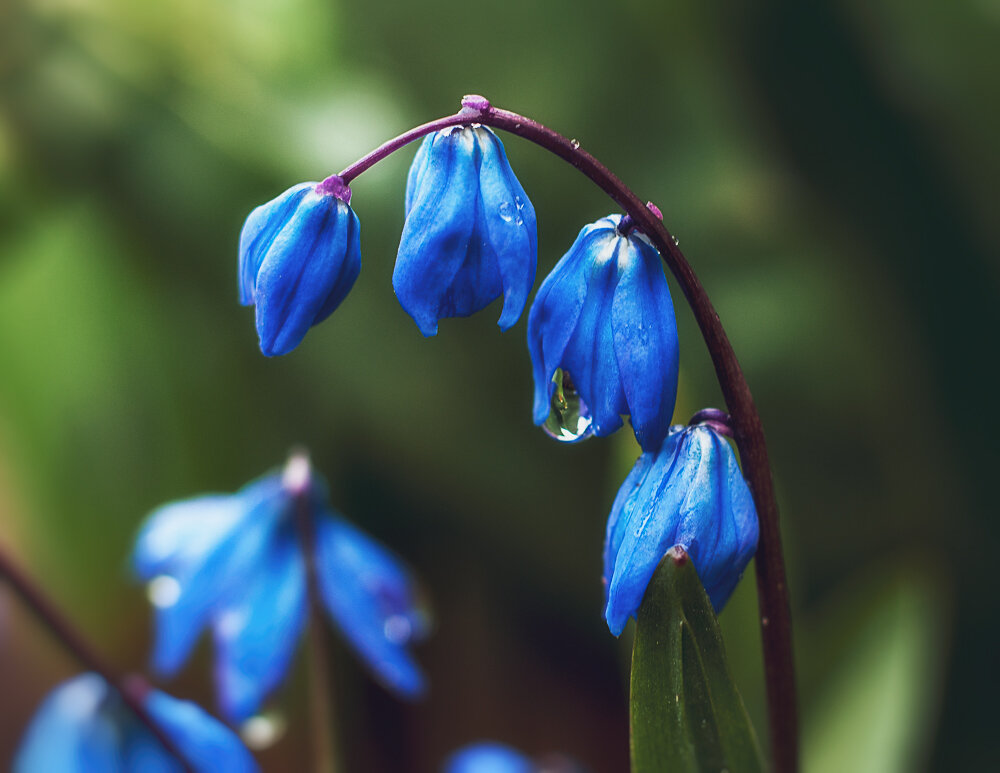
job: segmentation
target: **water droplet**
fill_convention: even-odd
[[[412,626],[410,620],[405,616],[396,614],[388,617],[385,621],[383,627],[384,637],[394,644],[401,645],[406,643],[411,638],[412,632]]]
[[[676,235],[672,235],[672,240],[675,245],[675,246],[679,246],[679,240],[677,236]]]
[[[580,145],[580,143],[576,138],[572,138],[570,142],[571,146],[575,149],[579,149]]]
[[[502,219],[507,222],[512,222],[514,219],[517,211],[515,206],[509,201],[504,201],[499,207],[499,214]]]
[[[554,374],[552,380],[556,385],[550,403],[550,414],[543,426],[544,431],[556,440],[569,443],[579,441],[588,437],[593,433],[592,422],[589,409],[576,390],[568,371],[557,369]]]
[[[240,734],[247,747],[255,751],[266,749],[276,743],[284,734],[287,724],[284,716],[277,712],[267,712],[250,717],[240,727]]]
[[[152,604],[159,608],[164,608],[172,606],[177,602],[181,594],[181,587],[178,581],[174,577],[167,575],[159,575],[151,580],[147,586],[147,597]]]

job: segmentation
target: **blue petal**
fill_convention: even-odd
[[[304,564],[292,524],[288,524],[288,533],[278,540],[255,571],[243,595],[218,613],[213,622],[216,646],[215,675],[220,704],[224,715],[232,721],[243,721],[255,713],[264,699],[284,678],[305,623],[307,608]]]
[[[513,173],[500,140],[490,129],[483,127],[474,130],[482,152],[480,172],[480,187],[485,233],[478,235],[491,247],[492,257],[498,268],[504,295],[504,305],[498,324],[502,330],[507,330],[516,323],[522,313],[534,282],[537,260],[537,227],[534,209],[523,188]]]
[[[616,495],[607,524],[603,559],[604,567],[603,579],[605,602],[607,604],[609,587],[614,574],[614,568],[624,535],[624,531],[630,524],[628,515],[631,511],[632,505],[630,498],[635,489],[642,485],[656,457],[650,453],[645,453],[640,456],[624,481]]]
[[[650,580],[664,554],[677,544],[688,551],[716,611],[723,607],[756,548],[758,529],[753,502],[730,445],[707,426],[674,428],[642,477],[629,476],[612,513],[615,523],[609,523],[606,571],[612,562],[606,617],[612,633],[619,636],[629,617],[635,615]]]
[[[578,393],[589,408],[594,421],[594,432],[598,435],[608,435],[622,426],[621,414],[627,413],[627,406],[614,350],[611,312],[618,275],[617,255],[625,240],[612,230],[594,231],[583,246],[590,268],[587,286],[587,295],[572,335],[561,358],[560,367],[569,371]]]
[[[47,696],[35,714],[22,740],[13,764],[14,773],[50,773],[54,771],[69,773],[88,773],[95,771],[114,773],[123,770],[119,752],[119,731],[101,710],[108,689],[104,681],[95,674],[84,674],[60,685]]]
[[[331,195],[309,191],[301,198],[295,211],[271,242],[258,271],[255,290],[257,328],[262,352],[268,356],[284,354],[297,347],[311,326],[328,316],[341,302],[353,285],[360,271],[360,226],[357,216],[347,204]]]
[[[640,446],[647,451],[656,451],[661,445],[670,425],[676,399],[679,362],[677,331],[672,302],[658,251],[639,234],[628,237],[628,248],[621,251],[619,257],[621,274],[614,298],[612,313],[614,348],[633,428]]]
[[[209,495],[186,501],[170,503],[159,508],[149,515],[137,538],[132,557],[133,570],[140,579],[147,580],[159,575],[175,575],[198,563],[228,535],[245,513],[242,501],[230,495]]]
[[[395,557],[380,545],[341,518],[323,517],[316,520],[318,570],[321,595],[329,613],[359,655],[383,684],[404,697],[415,698],[425,691],[425,679],[405,647],[426,635],[427,618],[417,604],[414,581]]]
[[[569,251],[563,256],[541,285],[530,310],[528,324],[528,340],[533,369],[534,389],[533,419],[536,425],[543,425],[550,412],[550,405],[554,386],[552,378],[556,370],[561,367],[564,352],[573,334],[587,295],[587,286],[590,268],[584,251],[579,248],[587,232],[585,227]]]
[[[280,478],[269,477],[250,485],[234,497],[240,501],[244,514],[226,536],[202,556],[200,561],[186,566],[174,576],[180,592],[174,603],[157,608],[156,638],[153,656],[153,667],[161,673],[170,675],[182,665],[212,612],[225,602],[234,591],[240,590],[261,560],[268,547],[274,528],[290,506],[290,498],[282,491]]]
[[[437,133],[433,133],[424,137],[409,170],[407,180],[404,209],[404,215],[408,216],[412,208],[417,191],[422,185],[422,178],[431,160],[430,151]]]
[[[478,179],[476,159],[478,148],[471,130],[453,129],[436,133],[424,146],[427,150],[424,171],[414,174],[414,189],[407,196],[409,204],[393,275],[393,287],[401,304],[425,336],[436,335],[439,318],[470,313],[463,305],[476,301],[476,287],[469,288],[469,283],[476,280],[474,258],[478,257],[481,246],[472,240],[478,209]],[[456,287],[456,278],[465,267],[462,286]],[[499,273],[495,277],[496,291],[493,297],[499,294]]]
[[[240,303],[245,306],[254,305],[255,299],[257,276],[262,262],[276,236],[289,220],[303,198],[316,184],[311,182],[305,182],[290,188],[274,199],[254,209],[245,222],[240,236],[239,249],[239,287]]]
[[[251,754],[236,735],[228,728],[210,716],[194,703],[179,700],[158,691],[151,691],[146,700],[146,708],[167,735],[171,738],[195,769],[201,773],[217,773],[221,771],[236,773],[255,773],[259,769]],[[135,768],[137,773],[145,768]]]
[[[511,748],[494,742],[481,742],[466,747],[454,753],[445,763],[442,773],[532,773],[538,769],[529,759]]]

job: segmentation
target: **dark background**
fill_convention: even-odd
[[[995,342],[998,329],[999,8],[992,2],[679,2],[333,3],[316,0],[36,0],[0,6],[0,536],[108,656],[126,668],[143,668],[150,639],[149,606],[124,567],[142,515],[166,500],[234,488],[279,463],[293,443],[307,444],[344,514],[400,553],[423,578],[438,619],[434,636],[418,653],[433,686],[426,703],[402,706],[371,682],[346,650],[335,661],[341,746],[350,771],[434,771],[450,749],[485,736],[537,755],[561,750],[599,773],[627,770],[627,635],[616,642],[601,619],[600,553],[606,512],[637,450],[629,434],[562,448],[533,427],[524,321],[500,336],[497,304],[425,341],[394,299],[390,282],[410,148],[366,174],[352,188],[362,227],[363,274],[345,304],[291,355],[268,361],[257,350],[251,312],[236,304],[236,241],[246,213],[296,182],[322,179],[401,130],[456,109],[462,93],[477,92],[577,139],[639,193],[656,202],[711,295],[745,369],[765,423],[779,496],[796,623],[806,771],[986,770],[996,765],[997,597]],[[10,596],[0,595],[0,764],[8,759],[40,698],[77,668]],[[506,138],[508,154],[539,215],[539,276],[550,269],[583,225],[614,209],[570,167],[516,138]],[[766,737],[753,581],[748,575],[722,617],[730,658],[761,738]],[[271,709],[289,728],[260,758],[268,770],[297,770],[307,764],[306,668],[301,662]],[[683,347],[678,420],[721,399],[697,331],[675,288]],[[212,706],[208,643],[167,691]]]

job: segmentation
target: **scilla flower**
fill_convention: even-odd
[[[262,352],[268,356],[287,354],[299,344],[310,327],[322,321],[338,307],[352,287],[360,271],[360,228],[358,218],[349,205],[351,190],[334,176],[318,184],[311,182],[296,185],[271,201],[256,208],[248,217],[241,232],[239,248],[239,289],[241,305],[256,305],[256,324]]]
[[[644,235],[628,228],[619,215],[612,215],[583,228],[572,246],[542,283],[529,313],[528,340],[534,374],[534,421],[556,439],[572,442],[593,434],[606,436],[622,426],[622,415],[628,415],[638,441],[645,451],[656,451],[667,433],[676,397],[678,373],[678,341],[673,308],[659,253]]]
[[[509,164],[501,141],[489,128],[476,125],[448,128],[425,137],[408,175],[405,204],[405,221],[393,276],[393,286],[400,303],[426,337],[436,335],[440,318],[471,315],[502,295],[505,300],[498,324],[504,331],[516,323],[522,312],[534,281],[537,257],[536,217],[532,206]]]
[[[23,739],[12,768],[17,773],[170,773],[183,771],[182,765],[126,706],[118,694],[97,674],[87,673],[71,679],[49,694],[35,715]],[[192,703],[176,699],[152,689],[143,699],[146,710],[191,766],[200,773],[231,771],[235,773],[254,773],[258,768],[252,756],[233,732]]]
[[[416,599],[414,581],[392,554],[329,509],[324,486],[312,476],[306,456],[293,455],[283,473],[265,476],[232,495],[212,495],[166,505],[151,514],[138,538],[133,557],[136,574],[149,582],[149,596],[156,609],[156,638],[152,665],[169,676],[183,665],[203,628],[212,627],[216,649],[215,679],[220,706],[226,717],[238,722],[255,713],[265,697],[283,680],[307,619],[307,583],[300,539],[295,520],[297,507],[307,507],[314,529],[319,593],[333,622],[382,683],[404,697],[416,697],[424,690],[424,680],[406,646],[426,634],[427,620]]]
[[[536,773],[539,769],[530,759],[511,748],[495,742],[480,742],[460,749],[449,757],[443,768],[443,773]]]
[[[604,558],[604,575],[607,596],[606,619],[613,635],[620,635],[629,617],[634,617],[657,566],[670,548],[679,544],[691,557],[699,577],[717,613],[723,607],[755,551],[758,539],[758,523],[754,503],[731,446],[709,423],[672,427],[660,451],[642,454],[618,492],[608,521]]]

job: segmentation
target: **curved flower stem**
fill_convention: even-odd
[[[122,700],[168,752],[179,762],[187,773],[194,773],[194,769],[181,751],[145,708],[144,698],[150,687],[144,678],[135,675],[123,678],[103,659],[27,573],[22,570],[1,545],[0,547],[0,579],[5,579],[17,595],[51,633],[77,660],[85,669],[96,673],[121,696]]]
[[[284,486],[293,493],[295,505],[295,521],[305,568],[308,605],[308,619],[311,678],[310,693],[310,711],[313,761],[315,773],[336,773],[338,767],[335,741],[334,706],[331,690],[331,671],[328,657],[329,645],[316,564],[316,539],[310,495],[311,464],[305,451],[292,451],[284,471]]]
[[[346,184],[386,156],[428,133],[452,126],[477,123],[507,131],[532,142],[570,163],[610,196],[631,219],[632,223],[652,241],[682,289],[708,347],[732,422],[734,436],[757,509],[760,525],[760,539],[755,561],[766,681],[772,754],[776,773],[795,773],[798,768],[798,723],[790,608],[781,543],[778,511],[762,424],[745,377],[720,320],[704,288],[655,209],[644,204],[619,178],[574,141],[524,116],[491,106],[483,97],[463,98],[463,109],[456,114],[426,123],[390,140],[337,175]]]

